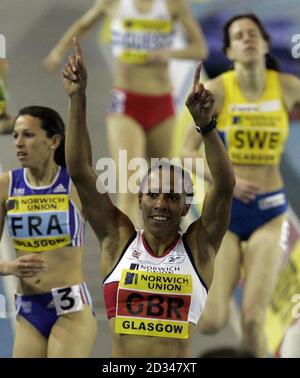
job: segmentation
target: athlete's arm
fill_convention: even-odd
[[[0,134],[8,134],[12,132],[13,131],[14,123],[14,119],[9,115],[5,113],[5,114],[1,116],[0,121]]]
[[[9,184],[9,174],[7,173],[1,173],[0,176],[0,239],[1,241],[3,231],[6,214],[5,205],[7,199]]]
[[[171,0],[175,9],[175,16],[179,23],[180,22],[183,27],[185,33],[185,37],[187,41],[187,45],[183,49],[179,50],[173,50],[169,53],[171,58],[182,59],[190,59],[203,60],[207,57],[208,53],[208,49],[205,37],[201,27],[199,23],[195,19],[190,7],[186,0],[181,0],[173,1]]]
[[[170,8],[174,17],[183,27],[187,44],[184,48],[175,50],[170,50],[169,55],[170,58],[183,59],[190,59],[203,60],[207,57],[208,53],[208,49],[205,37],[201,27],[197,22],[194,17],[187,1],[185,0],[169,0]]]
[[[300,106],[300,80],[297,76],[289,74],[283,73],[281,74],[280,75],[280,81],[283,93],[283,100],[285,104],[288,111],[290,111],[296,104]]]
[[[75,56],[71,56],[63,71],[63,80],[65,89],[69,97],[69,104],[68,125],[66,135],[66,160],[68,172],[77,190],[83,207],[83,211],[97,236],[101,242],[105,237],[114,235],[121,228],[127,228],[133,235],[134,227],[129,218],[113,205],[108,195],[104,190],[102,182],[97,177],[92,168],[91,149],[89,134],[86,124],[86,99],[87,71],[83,59],[83,55],[78,40],[74,37],[75,52]]]
[[[72,24],[64,34],[55,47],[51,51],[48,56],[44,59],[43,64],[44,68],[49,72],[52,72],[57,69],[64,56],[65,52],[72,46],[72,40],[74,36],[83,37],[96,23],[105,14],[105,10],[109,7],[113,0],[97,0],[91,8],[81,17]]]
[[[201,28],[194,18],[186,0],[168,0],[169,9],[174,22],[178,21],[182,25],[187,44],[182,48],[156,50],[150,53],[148,57],[148,62],[167,62],[170,58],[181,59],[192,59],[199,60],[207,58],[208,51],[207,44]]]
[[[2,79],[3,83],[6,83],[8,74],[8,65],[6,59],[0,58],[0,79]]]
[[[196,165],[196,158],[202,157],[199,153],[199,148],[203,142],[202,137],[199,133],[195,133],[195,124],[191,123],[186,131],[181,151],[181,158],[192,158],[192,163],[190,167],[186,165],[186,167],[194,173],[205,179],[206,181],[211,182],[212,180],[211,174],[205,160],[204,171],[196,171],[200,167]],[[214,96],[215,101],[213,105],[213,113],[216,117],[223,105],[224,97],[224,92],[221,78],[217,77],[216,79],[210,80],[205,83],[205,88],[209,90]]]
[[[202,150],[200,152],[200,147],[203,143],[201,135],[199,133],[195,133],[195,126],[192,122],[188,127],[185,135],[183,144],[181,150],[181,158],[184,163],[185,168],[192,172],[209,183],[211,183],[212,179],[204,154]],[[201,158],[204,159],[203,164],[197,164],[197,159]]]
[[[0,134],[11,133],[13,129],[14,121],[14,120],[7,112],[5,108],[0,115]],[[5,86],[7,82],[8,70],[8,65],[6,59],[1,59],[0,57],[0,91],[5,98],[5,93],[6,91]]]
[[[202,136],[207,160],[212,177],[212,183],[205,196],[201,217],[189,227],[187,235],[192,233],[197,240],[199,247],[201,251],[200,245],[207,244],[212,247],[214,253],[217,253],[225,233],[228,228],[232,197],[235,184],[235,180],[233,168],[223,143],[218,135],[215,129]],[[196,124],[201,127],[208,125],[214,112],[214,97],[212,93],[204,88],[203,84],[199,83],[200,73],[200,66],[198,66],[195,74],[193,88],[187,99],[186,104]]]

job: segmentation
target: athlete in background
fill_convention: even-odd
[[[266,357],[268,352],[264,328],[266,313],[278,274],[284,240],[287,240],[287,211],[288,205],[284,190],[284,185],[279,167],[281,158],[288,135],[288,112],[295,104],[300,102],[300,80],[292,75],[279,72],[275,61],[269,54],[270,38],[259,19],[254,14],[242,14],[234,17],[227,22],[224,28],[224,50],[227,56],[233,63],[232,69],[205,83],[215,96],[214,112],[217,117],[217,128],[228,150],[229,156],[234,166],[236,181],[229,231],[225,237],[215,263],[215,275],[200,326],[202,332],[215,333],[227,323],[229,312],[229,300],[240,275],[241,264],[244,268],[244,286],[241,313],[242,317],[243,345],[258,357]],[[191,129],[187,134],[183,149],[183,156],[198,157],[198,148],[202,142],[201,137],[193,138]],[[248,242],[243,250],[242,242]]]
[[[0,174],[0,237],[2,234],[5,216],[8,222],[9,233],[16,251],[17,258],[12,261],[0,261],[0,276],[14,275],[20,278],[16,298],[17,318],[13,357],[89,357],[96,336],[97,324],[92,312],[92,303],[87,287],[84,282],[82,261],[83,255],[84,220],[81,214],[81,204],[76,190],[65,168],[64,147],[64,124],[58,113],[48,107],[33,106],[21,109],[15,121],[13,134],[16,154],[23,168]]]
[[[8,73],[8,65],[6,59],[1,59],[0,57],[0,134],[4,134],[11,133],[13,129],[13,123],[14,121],[12,117],[8,114],[7,109],[7,94],[6,85]]]
[[[107,111],[107,134],[110,153],[118,165],[119,159],[119,151],[124,149],[127,153],[127,162],[136,157],[153,158],[170,158],[175,120],[175,112],[172,95],[172,87],[169,75],[168,64],[171,58],[182,59],[204,59],[207,54],[207,46],[201,29],[195,20],[186,0],[97,0],[92,7],[78,20],[70,27],[42,64],[50,72],[57,68],[67,50],[71,45],[73,36],[83,36],[94,24],[105,16],[111,18],[111,36],[112,52],[115,60],[114,65],[113,87]],[[118,196],[118,207],[127,214],[136,226],[140,226],[140,217],[136,195],[128,192]],[[178,24],[183,31],[187,42],[185,47],[178,49],[173,49],[172,44]],[[131,176],[132,172],[128,170],[127,175]]]

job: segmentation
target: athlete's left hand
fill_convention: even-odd
[[[214,111],[215,98],[212,92],[206,89],[200,81],[201,63],[199,63],[195,71],[193,84],[192,89],[186,100],[185,104],[193,118],[196,125],[200,127],[205,127],[211,122]]]
[[[83,57],[83,53],[80,46],[79,41],[75,36],[72,43],[74,43],[75,55],[69,56],[69,61],[64,67],[62,74],[63,81],[64,87],[68,95],[71,96],[75,94],[84,93],[86,89],[87,83],[87,70],[84,61]]]

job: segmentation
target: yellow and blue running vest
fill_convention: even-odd
[[[256,165],[278,165],[288,136],[288,115],[283,103],[282,94],[278,72],[271,70],[267,70],[266,77],[266,85],[263,93],[260,99],[253,101],[246,98],[242,93],[239,87],[235,71],[228,71],[222,75],[224,90],[224,104],[217,118],[218,122],[217,127],[219,133],[227,148],[231,160],[233,164]]]
[[[32,187],[28,182],[26,176],[26,168],[17,169],[9,172],[10,176],[10,180],[9,197],[6,204],[9,233],[15,249],[28,252],[41,252],[69,246],[78,247],[83,245],[85,223],[74,203],[70,200],[70,194],[72,183],[65,168],[59,167],[58,173],[53,181],[49,186],[41,187]]]

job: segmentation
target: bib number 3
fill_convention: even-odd
[[[63,288],[52,288],[52,294],[57,314],[58,315],[74,312],[81,311],[83,308],[83,303],[82,298],[80,292],[80,285],[74,285],[74,286]]]

